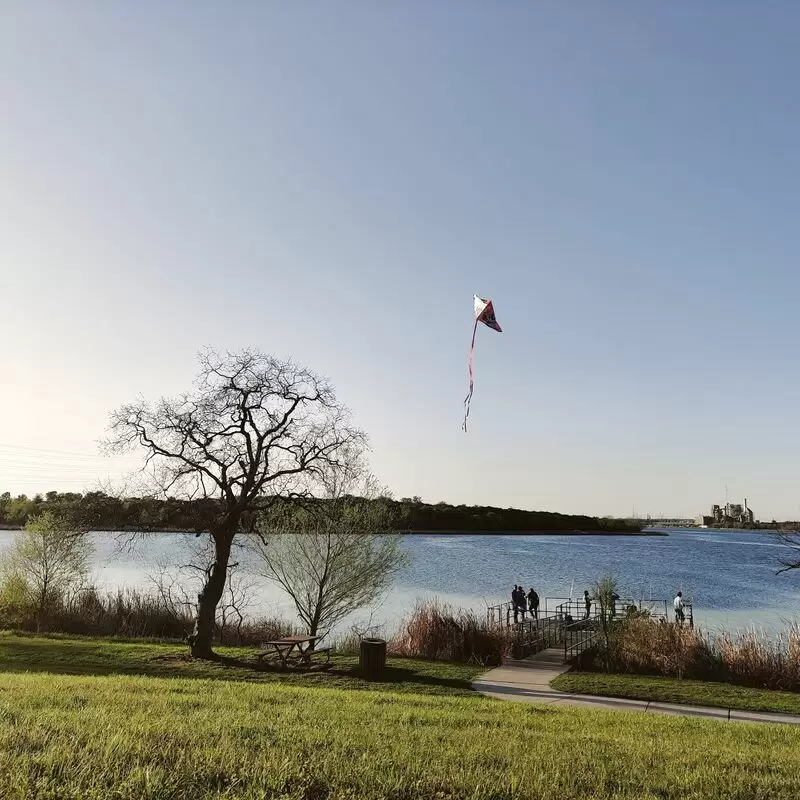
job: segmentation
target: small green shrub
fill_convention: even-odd
[[[7,627],[6,621],[28,613],[33,607],[30,589],[24,578],[15,572],[10,572],[0,579],[0,625]]]

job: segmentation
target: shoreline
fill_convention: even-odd
[[[476,530],[472,531],[456,530],[410,530],[402,533],[413,536],[417,535],[434,536],[438,535],[455,536],[577,536],[632,537],[666,537],[671,535],[667,532],[650,530],[636,531],[584,531],[580,530],[546,531],[484,531]]]
[[[576,530],[539,530],[517,531],[495,531],[455,529],[451,530],[415,530],[395,531],[403,535],[416,536],[435,536],[439,535],[450,536],[577,536],[632,537],[664,537],[669,536],[669,532],[652,530],[632,531],[612,531],[600,530],[596,531]],[[148,534],[196,534],[195,530],[178,529],[154,530],[143,530],[111,528],[93,528],[90,532],[95,533]],[[22,531],[22,527],[18,526],[0,525],[0,531]]]

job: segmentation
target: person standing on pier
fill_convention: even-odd
[[[519,611],[519,595],[522,588],[515,584],[513,590],[511,594],[511,599],[514,617],[514,622],[516,623],[520,620],[518,619]]]
[[[592,603],[588,590],[584,591],[585,614],[585,619],[589,619]]]
[[[532,586],[527,596],[529,607],[529,611],[534,618],[538,620],[539,595],[535,591]]]
[[[678,591],[674,599],[674,603],[675,621],[680,624],[684,622],[685,616],[683,608],[682,593],[681,591]]]
[[[524,621],[526,616],[527,610],[527,606],[526,597],[523,586],[520,584],[518,588],[517,595],[517,607],[522,616],[522,620]]]
[[[611,598],[611,604],[610,615],[613,619],[616,615],[616,601],[620,600],[620,596],[614,591]]]

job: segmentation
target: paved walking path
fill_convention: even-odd
[[[654,713],[729,721],[792,724],[800,724],[800,715],[796,715],[762,712],[751,712],[729,709],[693,706],[560,692],[550,687],[550,682],[571,668],[562,663],[563,648],[552,648],[527,659],[511,662],[488,672],[473,682],[473,688],[486,696],[516,702],[574,706],[588,708],[646,713]]]

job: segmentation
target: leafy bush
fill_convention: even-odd
[[[31,605],[32,601],[30,588],[22,576],[12,571],[0,579],[0,622],[6,617],[18,615]]]

